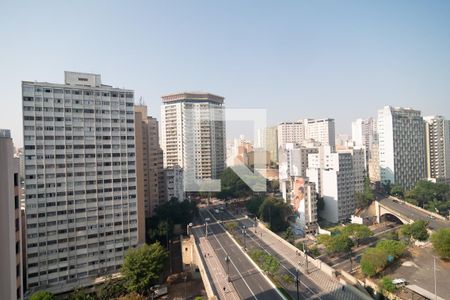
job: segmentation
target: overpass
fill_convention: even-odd
[[[377,222],[380,222],[381,217],[386,216],[394,216],[404,224],[408,224],[418,220],[425,220],[429,223],[428,227],[432,230],[437,230],[446,227],[450,227],[450,221],[444,217],[440,215],[426,210],[401,200],[394,197],[388,197],[375,201],[375,207]]]

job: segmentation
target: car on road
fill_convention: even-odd
[[[210,218],[208,217],[204,219],[206,223],[207,222],[210,222]]]
[[[151,291],[153,291],[154,297],[157,298],[168,294],[168,289],[166,285],[156,285],[151,288]]]
[[[218,214],[220,213],[219,209],[214,209],[214,211],[217,215]]]

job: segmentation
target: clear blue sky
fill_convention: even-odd
[[[160,96],[172,92],[187,90],[202,90],[226,96],[226,107],[268,108],[270,123],[309,117],[332,117],[336,119],[338,133],[350,133],[350,122],[359,117],[375,116],[377,109],[384,105],[405,106],[421,109],[424,115],[440,114],[450,118],[450,1],[186,1],[6,1],[0,0],[0,128],[11,128],[17,144],[22,144],[20,81],[25,80],[63,82],[63,70],[100,73],[104,83],[134,89],[137,96],[143,97],[153,115],[159,117]]]

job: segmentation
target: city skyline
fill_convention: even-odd
[[[207,91],[224,96],[228,108],[265,108],[270,112],[267,125],[307,118],[335,118],[337,133],[351,133],[351,121],[360,118],[376,117],[377,110],[385,105],[409,107],[422,111],[423,116],[439,114],[450,118],[450,108],[446,103],[449,94],[450,60],[446,54],[450,52],[450,21],[447,17],[450,3],[440,2],[426,3],[401,1],[373,3],[369,6],[356,2],[340,3],[288,3],[282,6],[265,2],[251,3],[232,2],[211,4],[206,2],[185,3],[176,1],[171,5],[165,2],[135,3],[131,6],[119,3],[104,6],[102,2],[90,3],[88,7],[82,2],[63,5],[48,2],[0,4],[0,36],[7,46],[0,49],[0,55],[5,58],[0,73],[0,88],[5,96],[1,98],[0,128],[10,128],[16,146],[22,145],[20,84],[22,80],[60,82],[60,73],[66,70],[103,74],[105,81],[135,90],[137,99],[142,96],[152,115],[160,119],[160,97],[168,93],[197,90]],[[82,14],[84,22],[77,22]],[[119,18],[124,22],[115,22]]]

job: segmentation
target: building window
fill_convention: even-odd
[[[17,255],[20,251],[20,243],[18,242],[16,242],[16,253]]]
[[[19,218],[16,218],[15,221],[15,227],[17,233],[20,229],[20,223]]]
[[[18,173],[14,173],[14,185],[16,188],[19,184],[18,175]]]

